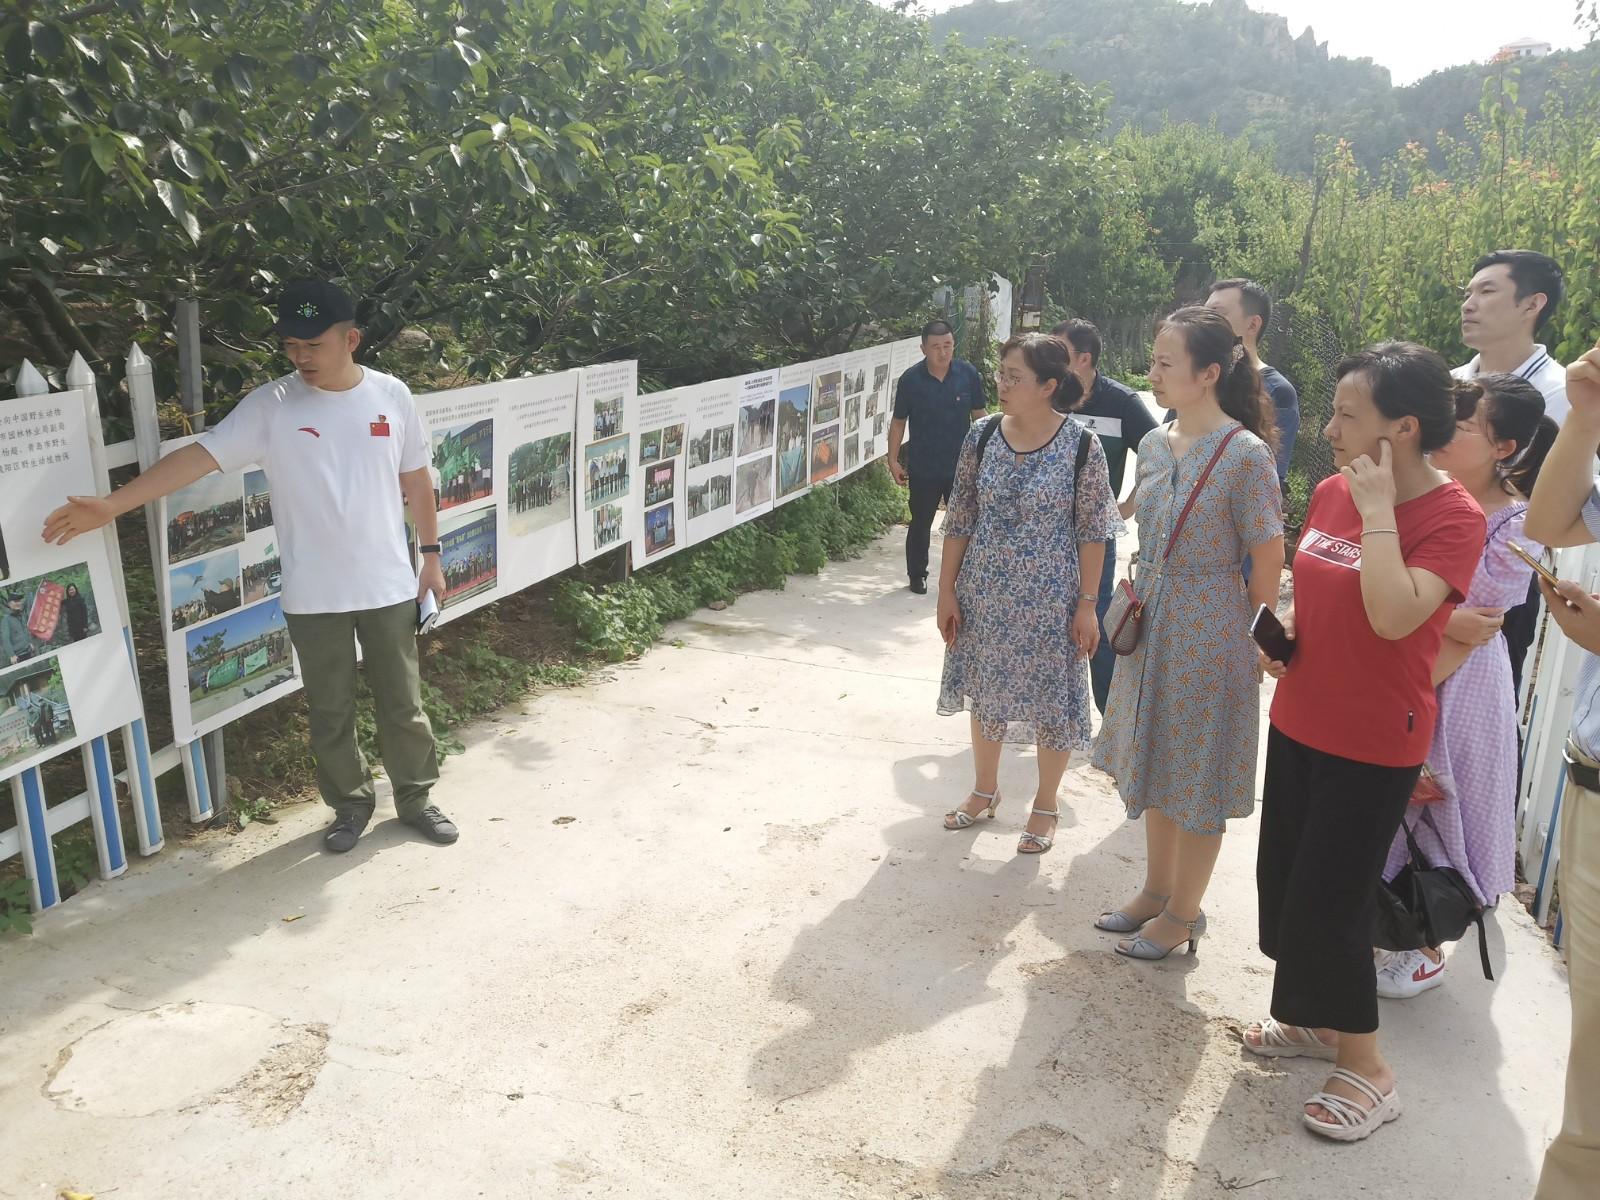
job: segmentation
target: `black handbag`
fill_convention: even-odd
[[[1481,964],[1486,979],[1493,979],[1483,919],[1484,910],[1458,870],[1448,866],[1434,867],[1418,847],[1411,825],[1403,821],[1410,859],[1391,882],[1379,882],[1373,944],[1387,950],[1412,950],[1438,947],[1461,938],[1470,925],[1477,924]],[[1425,809],[1421,817],[1438,833],[1429,813]]]

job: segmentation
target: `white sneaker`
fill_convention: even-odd
[[[1435,963],[1419,950],[1397,952],[1377,974],[1377,993],[1381,998],[1404,999],[1414,997],[1441,984],[1445,966],[1444,960]]]

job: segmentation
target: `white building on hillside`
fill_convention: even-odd
[[[1551,54],[1553,49],[1551,43],[1529,38],[1522,38],[1502,46],[1495,57],[1496,61],[1516,60],[1542,58]]]

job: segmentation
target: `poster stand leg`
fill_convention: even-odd
[[[206,758],[201,740],[196,739],[180,747],[180,756],[189,800],[190,818],[193,823],[202,823],[212,819],[216,812],[211,796]]]
[[[141,856],[150,856],[160,851],[165,846],[154,774],[151,766],[146,726],[142,718],[121,729],[124,759],[127,766],[127,780],[133,807]]]
[[[30,768],[20,773],[10,781],[25,873],[29,886],[31,907],[36,912],[53,908],[61,902],[57,872],[47,820],[42,775],[38,768]]]
[[[121,875],[127,868],[109,739],[103,736],[90,740],[81,750],[88,787],[89,810],[102,880],[108,880]]]

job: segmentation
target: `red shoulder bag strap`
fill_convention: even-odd
[[[1233,438],[1243,430],[1243,426],[1235,426],[1221,442],[1198,479],[1180,514],[1168,539],[1168,544],[1163,557],[1163,562],[1170,557],[1185,521],[1209,478]]]

